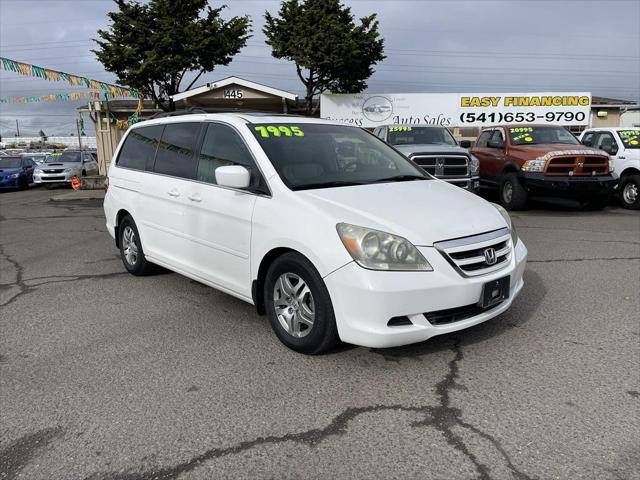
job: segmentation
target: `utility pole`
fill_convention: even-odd
[[[19,137],[20,135],[19,126],[18,119],[16,119],[16,127],[17,135],[15,136]]]
[[[79,119],[76,119],[77,133],[78,135],[79,149],[82,150],[82,144],[80,128],[80,123]]]

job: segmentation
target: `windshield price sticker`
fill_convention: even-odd
[[[617,131],[624,145],[631,145],[635,146],[639,144],[640,130],[625,130],[621,131]]]
[[[408,126],[399,126],[397,127],[389,127],[389,132],[410,132],[412,131],[412,127]]]
[[[283,137],[281,136],[290,137],[304,137],[304,132],[297,126],[273,125],[268,126],[258,126],[254,127],[255,131],[259,132],[261,137],[266,138]]]
[[[533,128],[529,127],[520,127],[516,128],[510,128],[510,133],[515,133],[532,132],[533,130]]]

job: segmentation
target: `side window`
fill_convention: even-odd
[[[146,166],[153,163],[153,161],[163,126],[157,125],[158,126],[142,127],[131,130],[125,139],[116,162],[117,166],[141,170],[145,170]]]
[[[197,172],[197,180],[212,184],[216,184],[215,171],[218,167],[233,165],[238,165],[246,167],[251,173],[251,184],[254,186],[260,182],[261,177],[253,159],[244,143],[239,136],[237,132],[230,127],[222,124],[210,123],[203,141],[199,157]]]
[[[487,131],[483,131],[479,137],[476,143],[476,147],[481,148],[485,148],[487,147],[487,143],[492,132],[493,131],[489,130]]]
[[[192,179],[195,177],[196,165],[196,159],[194,153],[196,141],[200,130],[200,123],[170,123],[165,126],[157,151],[153,172],[183,178]]]
[[[582,139],[581,143],[586,146],[593,146],[593,142],[595,134],[595,132],[589,132],[584,135]]]
[[[497,129],[493,131],[493,133],[490,138],[490,141],[496,145],[504,146],[504,137],[503,133],[501,129]]]
[[[603,150],[611,155],[615,155],[618,151],[618,147],[615,139],[612,133],[608,132],[600,132],[596,139],[594,139],[594,146],[595,148]]]

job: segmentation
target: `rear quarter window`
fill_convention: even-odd
[[[145,170],[147,165],[152,165],[163,128],[162,124],[157,126],[141,127],[131,130],[125,139],[122,147],[116,162],[116,166],[140,170]]]
[[[194,154],[196,143],[200,130],[200,123],[170,123],[165,126],[155,159],[154,172],[167,175],[184,178],[194,179],[197,168],[197,160]]]

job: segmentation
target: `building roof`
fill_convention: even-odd
[[[290,100],[296,100],[298,96],[290,92],[278,89],[237,77],[231,76],[220,80],[180,93],[173,95],[172,98],[174,102],[206,93],[233,84],[242,86],[268,94]]]
[[[625,106],[629,105],[630,106],[637,105],[637,101],[617,99],[597,96],[592,96],[592,106],[596,106],[603,105],[612,106],[616,105]]]

